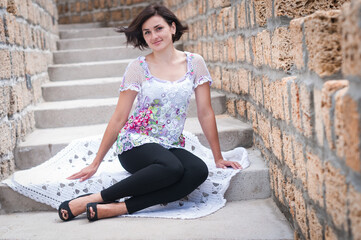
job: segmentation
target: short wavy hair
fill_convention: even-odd
[[[138,15],[130,24],[128,27],[120,27],[115,30],[121,33],[125,33],[127,39],[126,43],[132,45],[136,48],[142,50],[149,47],[145,40],[143,36],[142,29],[142,24],[150,18],[154,16],[160,16],[171,26],[174,21],[176,28],[176,33],[172,36],[173,42],[177,41],[180,39],[184,32],[188,30],[188,26],[186,24],[182,24],[178,18],[176,17],[174,13],[164,6],[160,4],[150,4],[141,12]]]

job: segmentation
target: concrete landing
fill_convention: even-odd
[[[58,217],[57,212],[42,212],[22,213],[7,215],[0,215],[0,239],[74,239],[155,239],[159,240],[164,239],[170,240],[175,239],[220,239],[224,240],[233,239],[293,239],[293,231],[288,222],[279,210],[271,198],[257,200],[230,202],[223,208],[213,214],[202,218],[190,220],[147,218],[125,218],[121,217],[101,220],[95,222],[89,223],[84,214],[71,222],[62,222]]]

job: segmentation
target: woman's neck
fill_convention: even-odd
[[[173,45],[171,45],[171,46],[161,51],[153,51],[151,55],[152,55],[151,57],[154,63],[170,63],[177,59],[178,55],[178,51],[175,49]]]

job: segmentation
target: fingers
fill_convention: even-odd
[[[232,167],[234,169],[243,169],[241,165],[242,164],[237,163],[239,162],[227,161],[223,161],[219,163],[216,165],[219,169],[220,168],[226,169],[228,167]]]

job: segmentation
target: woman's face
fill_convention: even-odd
[[[172,38],[172,34],[175,34],[176,30],[174,22],[170,27],[168,24],[161,16],[157,16],[157,15],[150,18],[146,21],[144,23],[142,26],[142,30],[143,36],[146,42],[151,49],[157,51],[161,50],[173,43]]]

